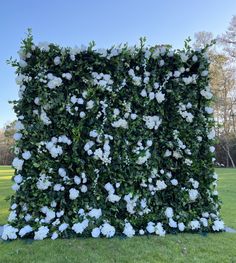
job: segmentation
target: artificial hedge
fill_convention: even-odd
[[[168,233],[187,231],[198,232],[221,231],[224,226],[219,214],[220,204],[216,187],[217,176],[213,170],[214,152],[214,121],[210,105],[212,96],[209,86],[207,48],[194,51],[186,40],[183,50],[172,50],[170,46],[160,46],[146,47],[142,38],[139,46],[130,47],[126,44],[108,49],[97,49],[93,42],[87,47],[63,48],[51,43],[34,44],[30,33],[19,50],[20,61],[10,61],[16,68],[16,81],[19,86],[19,100],[14,102],[14,109],[18,117],[16,127],[17,131],[14,137],[16,141],[14,165],[15,171],[13,188],[15,192],[11,199],[11,211],[7,223],[4,227],[3,239],[14,239],[18,237],[32,237],[36,239],[79,236],[105,236],[124,235],[130,237],[134,235],[155,234],[162,236]]]

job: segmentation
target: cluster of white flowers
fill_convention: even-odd
[[[41,112],[40,117],[41,121],[46,125],[50,125],[52,122],[48,116],[47,115],[47,114],[43,108],[41,108]]]
[[[34,240],[42,240],[46,238],[49,232],[49,228],[46,226],[43,226],[39,227],[37,231],[33,232],[35,233],[34,238]]]
[[[136,76],[134,70],[132,69],[131,68],[128,72],[129,76],[131,77],[132,81],[135,86],[141,86],[142,82],[142,78],[140,76]]]
[[[56,144],[60,143],[67,144],[67,145],[71,145],[72,142],[67,136],[63,135],[62,135],[57,138],[58,137],[53,137],[52,136],[51,141],[42,143],[45,144],[46,148],[49,151],[50,155],[54,158],[56,158],[64,153],[63,152],[62,146]]]
[[[24,160],[20,159],[17,157],[16,156],[13,160],[12,165],[17,171],[23,170],[22,169],[24,163]]]
[[[128,222],[125,223],[125,224],[123,233],[128,237],[133,237],[135,235],[135,231],[132,225]]]
[[[40,190],[44,190],[48,189],[48,187],[52,185],[52,182],[50,180],[51,178],[45,174],[43,173],[42,172],[39,176],[38,180],[36,184],[37,188]]]
[[[180,114],[186,121],[191,123],[192,122],[194,117],[192,113],[191,113],[186,110],[192,108],[192,107],[191,103],[189,103],[186,105],[182,104],[184,103],[179,103],[178,110],[178,111]]]
[[[200,92],[201,95],[208,100],[209,100],[213,97],[213,93],[212,95],[211,90],[209,86],[207,86],[207,88],[206,86],[204,90],[203,88]]]
[[[46,206],[45,206],[41,208],[41,212],[45,214],[45,218],[40,220],[42,221],[40,222],[45,223],[50,223],[52,219],[54,219],[56,217],[56,213],[51,209]]]
[[[75,233],[80,234],[82,234],[84,231],[88,226],[89,221],[90,220],[87,219],[83,220],[81,223],[77,223],[73,224],[72,229]]]
[[[196,74],[191,75],[193,76],[183,77],[182,80],[183,81],[185,85],[187,85],[192,84],[190,83],[196,84],[197,76]]]
[[[221,220],[215,220],[213,223],[212,229],[215,231],[219,231],[224,229],[224,222]]]
[[[166,232],[163,227],[162,223],[159,222],[155,224],[154,222],[148,222],[146,229],[148,233],[152,234],[154,233],[160,236],[165,236]]]
[[[72,74],[70,73],[64,73],[63,72],[62,77],[68,80],[71,80],[72,78]]]
[[[110,202],[115,203],[115,202],[119,202],[121,198],[122,197],[120,197],[116,194],[115,193],[115,189],[112,184],[108,182],[108,183],[105,184],[104,188],[107,190],[108,194],[107,200]],[[116,185],[117,189],[120,185],[118,182]]]
[[[137,164],[141,165],[147,162],[147,161],[151,156],[151,154],[149,149],[145,150],[142,154],[141,152],[141,156],[139,156],[136,162]]]
[[[103,89],[103,90],[112,91],[112,88],[113,80],[112,80],[110,75],[108,74],[93,72],[92,75],[93,81],[93,85],[97,85]]]
[[[47,74],[48,84],[47,82],[47,87],[50,89],[55,89],[56,87],[60,87],[62,84],[62,79],[59,77],[54,76],[52,73],[48,73],[50,74]]]
[[[208,133],[207,135],[208,139],[213,140],[214,139],[216,134],[214,129],[212,128]]]
[[[100,218],[102,215],[102,210],[100,209],[96,209],[94,208],[90,210],[88,214],[88,216],[92,217],[96,219]]]
[[[128,123],[125,119],[121,119],[121,117],[119,120],[115,121],[111,124],[113,126],[111,127],[119,128],[120,127],[126,129],[128,128]]]
[[[72,200],[74,200],[78,198],[79,194],[79,190],[75,189],[76,188],[71,188],[69,191],[69,198]]]
[[[13,227],[10,225],[6,224],[5,226],[4,224],[3,231],[1,238],[4,240],[8,240],[8,239],[12,240],[13,239],[17,239],[17,232],[19,231],[18,229]]]
[[[115,228],[107,222],[105,222],[101,227],[101,232],[104,236],[109,238],[114,236],[116,231],[115,232]]]
[[[148,129],[152,129],[157,130],[162,122],[162,119],[158,116],[143,116],[143,120],[144,120],[146,125]]]
[[[130,193],[126,195],[125,194],[124,199],[126,202],[127,203],[126,206],[127,211],[131,214],[134,214],[135,212],[135,207],[137,206],[137,202],[139,197],[137,196],[138,195],[134,196]]]
[[[195,201],[198,197],[199,193],[198,190],[194,189],[190,189],[188,191],[189,195],[189,199],[192,201]]]

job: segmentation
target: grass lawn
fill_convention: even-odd
[[[95,239],[89,238],[87,239],[53,240],[48,240],[29,242],[17,240],[18,241],[6,242],[0,241],[0,263],[62,263],[90,262],[95,263],[99,262],[103,263],[122,262],[132,263],[141,262],[147,263],[152,262],[198,262],[205,262],[212,263],[216,262],[225,263],[236,263],[236,234],[228,233],[220,233],[218,234],[209,234],[205,236],[197,234],[188,234],[168,235],[165,237],[159,237],[155,236],[149,237],[135,237],[131,239],[122,239],[118,238],[108,239]],[[219,175],[219,185],[218,189],[223,202],[222,213],[226,225],[236,229],[236,169],[227,169],[221,168],[215,170]],[[11,194],[11,178],[13,171],[8,166],[0,166],[0,224],[6,224],[8,204],[4,200],[7,195]]]

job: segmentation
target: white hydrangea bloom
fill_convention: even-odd
[[[144,120],[146,125],[148,129],[152,129],[157,130],[162,122],[162,119],[158,116],[144,116],[143,119]]]
[[[12,240],[13,239],[17,239],[17,232],[19,231],[18,229],[11,226],[7,224],[8,225],[4,225],[3,228],[3,232],[1,238],[4,240],[8,240],[8,239]]]
[[[42,240],[47,237],[47,236],[49,232],[49,228],[46,226],[41,226],[41,228],[40,226],[36,232],[35,230],[34,240]]]
[[[109,237],[113,237],[115,234],[115,228],[113,226],[106,222],[107,223],[104,223],[101,227],[101,233],[105,236],[109,238]]]
[[[135,231],[132,225],[128,222],[126,222],[125,225],[123,233],[128,237],[133,237],[135,235]]]
[[[76,188],[71,188],[69,191],[69,197],[71,200],[75,200],[79,195],[79,190],[75,189]]]

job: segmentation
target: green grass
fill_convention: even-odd
[[[103,263],[110,262],[125,262],[130,263],[135,262],[142,262],[146,263],[153,262],[185,262],[189,263],[194,262],[207,262],[212,263],[216,262],[225,263],[236,263],[236,234],[228,233],[219,233],[217,234],[209,234],[205,236],[197,234],[188,234],[168,235],[165,237],[159,237],[155,236],[149,237],[135,237],[131,239],[122,239],[118,238],[108,239],[95,239],[89,238],[85,239],[55,240],[56,241],[48,240],[29,242],[20,240],[9,242],[4,242],[0,241],[0,263],[64,263],[91,262],[95,263],[99,262]],[[215,169],[219,176],[219,185],[218,189],[223,202],[222,213],[226,225],[236,229],[236,169],[222,169]],[[12,172],[9,167],[0,167],[0,225],[6,222],[8,205],[4,200],[7,195],[12,194],[10,189]]]

